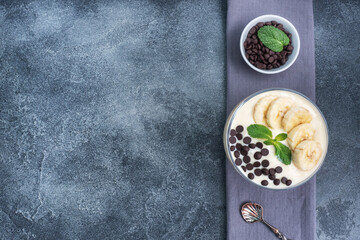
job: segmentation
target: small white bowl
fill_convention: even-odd
[[[241,35],[240,40],[240,48],[241,54],[246,63],[252,68],[257,71],[264,74],[272,74],[279,73],[287,69],[294,63],[298,56],[300,49],[300,40],[299,35],[295,27],[286,19],[282,17],[275,15],[263,15],[254,19],[246,25]],[[243,45],[251,28],[259,22],[267,22],[269,21],[276,21],[284,26],[285,30],[286,30],[292,34],[292,45],[294,49],[292,53],[289,57],[286,63],[278,68],[273,69],[269,70],[265,69],[260,69],[251,64],[248,60],[245,55],[245,49]]]

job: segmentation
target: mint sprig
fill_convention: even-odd
[[[275,52],[280,52],[282,51],[284,46],[288,45],[290,40],[288,36],[281,30],[273,26],[263,26],[258,30],[257,35],[260,40],[264,45],[270,49]]]
[[[271,130],[269,130],[266,126],[258,124],[253,124],[248,127],[247,130],[250,136],[254,138],[270,139],[272,138],[272,134]]]
[[[258,124],[253,124],[246,128],[248,129],[247,130],[249,135],[254,138],[265,139],[264,144],[269,145],[273,145],[275,149],[275,154],[279,161],[280,161],[286,165],[290,165],[291,161],[291,150],[285,145],[280,142],[281,141],[285,140],[287,138],[287,134],[285,133],[278,134],[273,140],[272,138],[272,134],[271,130],[266,127],[266,126]]]

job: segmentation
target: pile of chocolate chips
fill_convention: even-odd
[[[266,69],[271,70],[269,69],[277,68],[286,63],[288,59],[288,57],[292,52],[294,48],[291,43],[291,39],[292,35],[284,29],[283,25],[275,21],[267,22],[260,22],[256,25],[251,28],[244,43],[244,47],[246,52],[246,57],[250,63],[260,69]],[[262,27],[266,25],[271,25],[281,30],[288,36],[290,40],[289,45],[284,47],[283,51],[279,52],[272,52],[269,48],[265,47],[258,37],[256,32]]]
[[[265,159],[261,161],[256,161],[251,164],[251,159],[249,155],[249,150],[257,148],[260,151],[255,152],[253,156],[254,160],[261,160],[261,158],[269,154],[269,150],[263,146],[263,143],[257,142],[256,144],[251,142],[252,141],[251,137],[247,136],[243,138],[243,134],[242,133],[244,129],[243,126],[240,125],[235,128],[230,130],[230,136],[229,141],[230,145],[230,149],[233,153],[235,157],[235,164],[241,167],[244,172],[250,171],[254,169],[253,174],[252,172],[248,173],[248,178],[252,180],[257,176],[265,175],[268,176],[269,180],[273,181],[274,185],[279,185],[280,182],[289,186],[293,183],[291,180],[284,177],[280,179],[276,178],[276,174],[282,172],[283,170],[281,166],[274,168],[268,169],[269,161]],[[264,180],[260,183],[264,186],[268,186],[268,180]],[[242,144],[240,143],[242,139]]]

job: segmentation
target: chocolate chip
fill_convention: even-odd
[[[229,140],[230,143],[233,144],[236,142],[236,138],[234,137],[230,137]]]
[[[262,171],[259,169],[255,169],[254,173],[255,173],[256,176],[258,176],[262,175]]]
[[[239,133],[240,133],[244,130],[243,126],[240,125],[236,127],[236,131]]]
[[[260,165],[260,162],[256,161],[254,164],[254,167],[260,167],[261,163]]]
[[[264,186],[267,186],[268,185],[268,181],[267,180],[263,180],[262,182],[261,180],[261,184]]]
[[[253,149],[257,146],[253,143],[250,143],[249,146],[249,148]]]
[[[287,179],[286,177],[282,177],[281,180],[281,181],[284,185],[285,183],[286,185]]]
[[[263,22],[259,22],[258,24],[257,22],[257,26],[260,28],[264,26],[264,23]]]
[[[254,180],[254,174],[253,173],[249,173],[248,176],[248,178],[252,180],[253,178]]]
[[[236,134],[236,130],[232,129],[231,128],[230,135],[231,136],[235,136]]]
[[[287,180],[286,183],[287,186],[289,186],[293,183],[292,182],[291,180]]]
[[[247,146],[242,146],[242,148],[241,149],[248,152],[249,151],[249,147]]]
[[[239,140],[241,140],[243,136],[241,135],[243,134],[236,134],[236,138]]]
[[[259,142],[257,142],[256,144],[256,148],[257,147],[261,149],[263,148],[263,143]]]
[[[280,184],[280,180],[278,179],[274,179],[273,183],[275,184],[273,185],[279,185]]]
[[[235,150],[235,146],[231,146],[230,149],[230,151],[234,151]]]
[[[236,149],[239,150],[241,150],[242,145],[239,143],[236,144]]]
[[[251,160],[249,156],[244,156],[243,159],[244,163],[249,163]]]
[[[246,169],[251,170],[253,169],[253,165],[249,163],[249,164],[246,165]]]
[[[274,180],[275,179],[275,175],[271,175],[270,173],[269,178],[270,180]]]
[[[237,159],[240,155],[240,152],[239,151],[235,151],[234,154],[234,155]]]
[[[245,166],[241,166],[242,169],[245,173],[246,171],[246,167]]]
[[[241,148],[240,152],[243,156],[247,156],[248,154],[248,152],[242,149]]]
[[[271,175],[275,175],[276,172],[274,168],[270,168],[272,169],[269,169],[269,174]]]
[[[254,154],[254,158],[257,160],[259,160],[262,156],[260,152],[257,152]]]
[[[265,148],[264,147],[261,151],[261,153],[263,156],[267,156],[269,154],[269,150]]]
[[[262,56],[264,55],[260,55],[260,58],[262,62],[265,62],[266,61],[264,57]]]
[[[257,68],[262,69],[266,69],[266,65],[262,63],[258,62],[255,64]]]
[[[245,144],[249,144],[251,142],[251,138],[249,137],[245,137],[243,140],[243,141]]]
[[[275,168],[275,170],[277,173],[281,173],[283,169],[281,169],[283,168],[279,166]]]
[[[264,167],[268,167],[269,165],[269,161],[267,160],[263,160],[262,163],[263,168]]]
[[[240,158],[236,158],[235,160],[235,164],[239,166],[242,164],[242,160]]]

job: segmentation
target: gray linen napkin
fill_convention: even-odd
[[[227,113],[229,114],[234,106],[240,101],[249,95],[262,89],[274,87],[282,87],[297,90],[315,101],[315,76],[313,15],[312,0],[303,0],[299,1],[291,0],[286,1],[282,0],[228,0],[227,25]],[[277,239],[262,223],[248,224],[240,216],[239,209],[242,203],[249,201],[260,203],[264,208],[264,217],[281,231],[289,238],[295,240],[315,240],[316,218],[315,208],[316,204],[316,181],[314,177],[304,185],[291,190],[276,191],[264,189],[248,182],[239,175],[227,160],[226,167],[227,201],[227,238],[231,240],[238,239],[250,240]],[[266,14],[273,14],[281,16],[289,20],[297,29],[300,36],[301,46],[300,53],[294,65],[284,72],[273,75],[266,75],[258,73],[245,64],[239,50],[239,41],[242,30],[248,22],[257,17]]]

